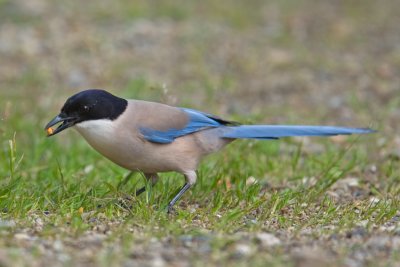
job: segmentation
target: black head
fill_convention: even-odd
[[[96,120],[103,119],[114,120],[120,116],[125,110],[128,104],[127,100],[115,96],[104,90],[94,89],[91,89],[82,91],[68,98],[61,110],[60,114],[58,115],[46,125],[45,129],[47,130],[61,121],[62,123],[55,131],[48,131],[49,136],[56,134],[80,122],[91,120]]]

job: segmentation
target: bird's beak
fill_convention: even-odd
[[[49,122],[45,127],[46,133],[47,131],[47,137],[52,136],[76,124],[77,118],[73,117],[67,117],[61,113],[58,115]],[[53,126],[57,124],[59,123],[62,122],[54,131],[52,127]]]

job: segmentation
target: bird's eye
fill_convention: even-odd
[[[88,111],[89,110],[89,106],[86,105],[83,107],[85,111]]]

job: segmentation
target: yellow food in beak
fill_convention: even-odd
[[[51,126],[49,129],[48,127],[46,131],[47,133],[49,135],[53,134],[54,130]]]

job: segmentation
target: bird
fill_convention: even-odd
[[[87,89],[79,92],[68,98],[62,107],[60,113],[51,120],[45,127],[48,136],[53,136],[69,128],[75,128],[92,147],[115,164],[133,172],[140,171],[153,186],[159,178],[158,174],[164,172],[177,172],[184,175],[185,182],[178,192],[169,202],[167,208],[168,213],[172,212],[174,206],[184,193],[196,183],[198,166],[204,157],[221,149],[235,140],[240,139],[272,140],[285,137],[302,136],[327,136],[371,133],[375,131],[369,128],[361,128],[326,126],[294,125],[245,125],[224,119],[215,115],[189,108],[177,107],[155,102],[121,98],[101,89]],[[134,193],[138,195],[145,191],[145,186]]]

